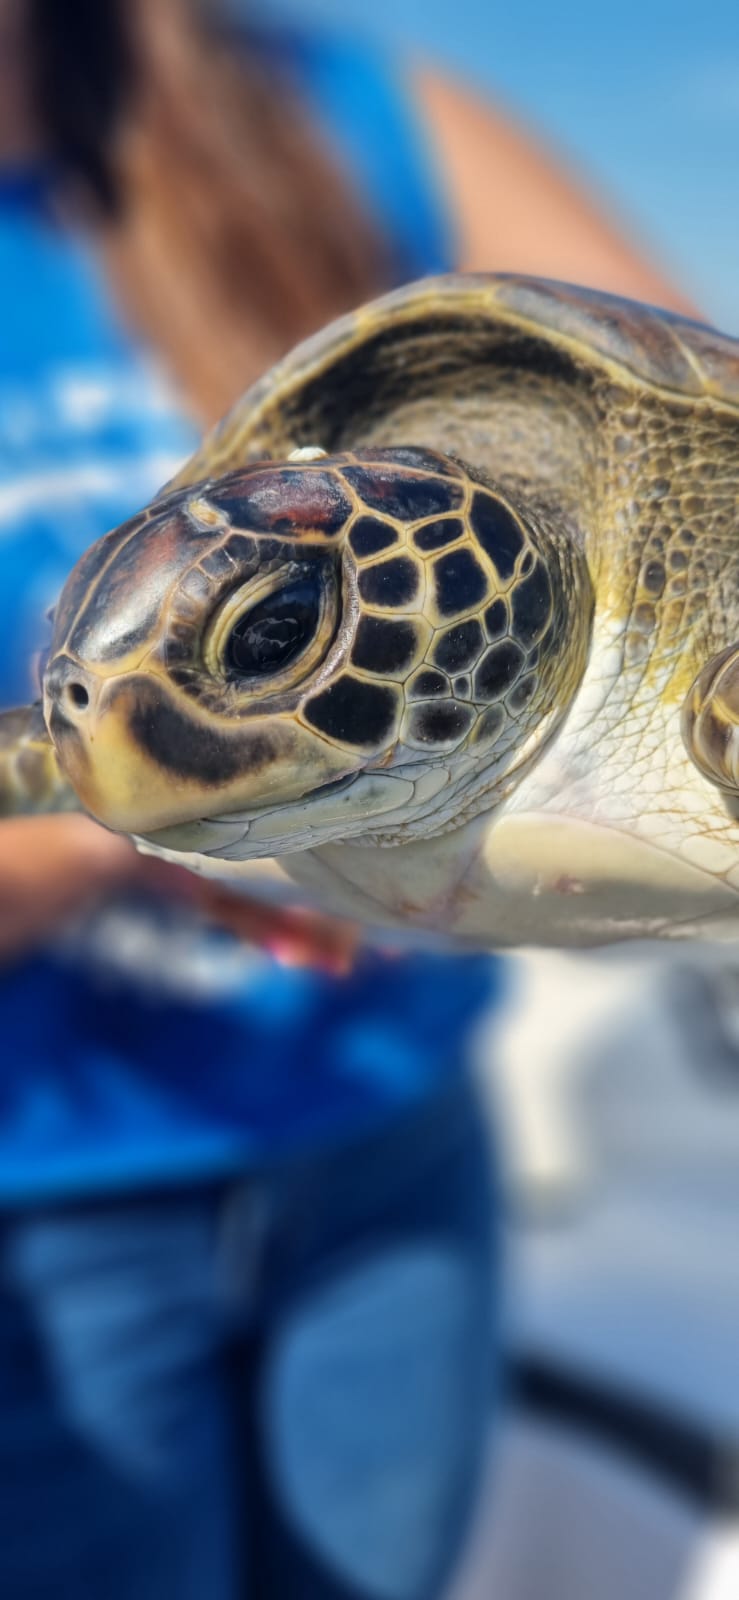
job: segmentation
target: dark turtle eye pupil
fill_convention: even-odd
[[[226,649],[226,665],[229,670],[248,676],[266,676],[282,669],[303,650],[315,633],[319,618],[321,593],[319,583],[306,577],[289,584],[269,596],[240,618],[232,630]]]

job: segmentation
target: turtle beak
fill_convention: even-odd
[[[105,683],[78,662],[63,655],[52,658],[43,677],[43,702],[46,725],[61,767],[85,807],[95,813],[92,793],[94,785],[92,752],[101,720],[101,704]]]
[[[56,742],[57,736],[62,737],[66,731],[87,728],[93,719],[102,684],[95,676],[78,663],[65,656],[56,656],[49,664],[43,678],[44,712],[49,732]]]
[[[317,758],[315,734],[288,718],[257,717],[215,719],[173,692],[170,684],[153,669],[145,673],[100,671],[60,650],[50,661],[44,680],[44,716],[60,767],[88,813],[116,832],[140,835],[233,811],[285,805],[304,793],[306,770],[328,783],[346,773],[346,761],[337,754],[335,761],[328,745],[322,766]]]
[[[92,816],[115,831],[127,833],[168,824],[177,810],[177,784],[132,740],[129,697],[116,676],[98,676],[95,671],[62,654],[51,660],[44,679],[44,717],[60,766],[84,807]],[[184,804],[189,816],[193,803],[189,795]]]

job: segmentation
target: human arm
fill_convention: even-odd
[[[630,238],[627,229],[604,214],[579,181],[506,111],[493,107],[467,89],[422,65],[411,72],[411,86],[449,202],[456,233],[459,270],[466,271],[510,271],[534,274],[595,287],[694,316],[698,314],[688,298]]]

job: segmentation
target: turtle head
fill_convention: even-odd
[[[591,611],[589,581],[574,559],[571,541],[551,539],[544,520],[455,460],[419,448],[366,450],[333,457],[305,451],[285,462],[261,463],[172,492],[91,548],[73,572],[61,596],[44,684],[45,717],[60,763],[86,808],[107,825],[171,849],[235,857],[278,854],[360,834],[389,842],[438,831],[516,770],[568,707],[585,665]]]

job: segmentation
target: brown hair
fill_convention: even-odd
[[[385,247],[297,98],[264,55],[205,12],[198,0],[29,0],[37,114],[62,173],[64,195],[85,207],[100,228],[112,282],[135,324],[155,343],[206,421],[218,416],[249,381],[296,340],[383,287],[390,280]]]

